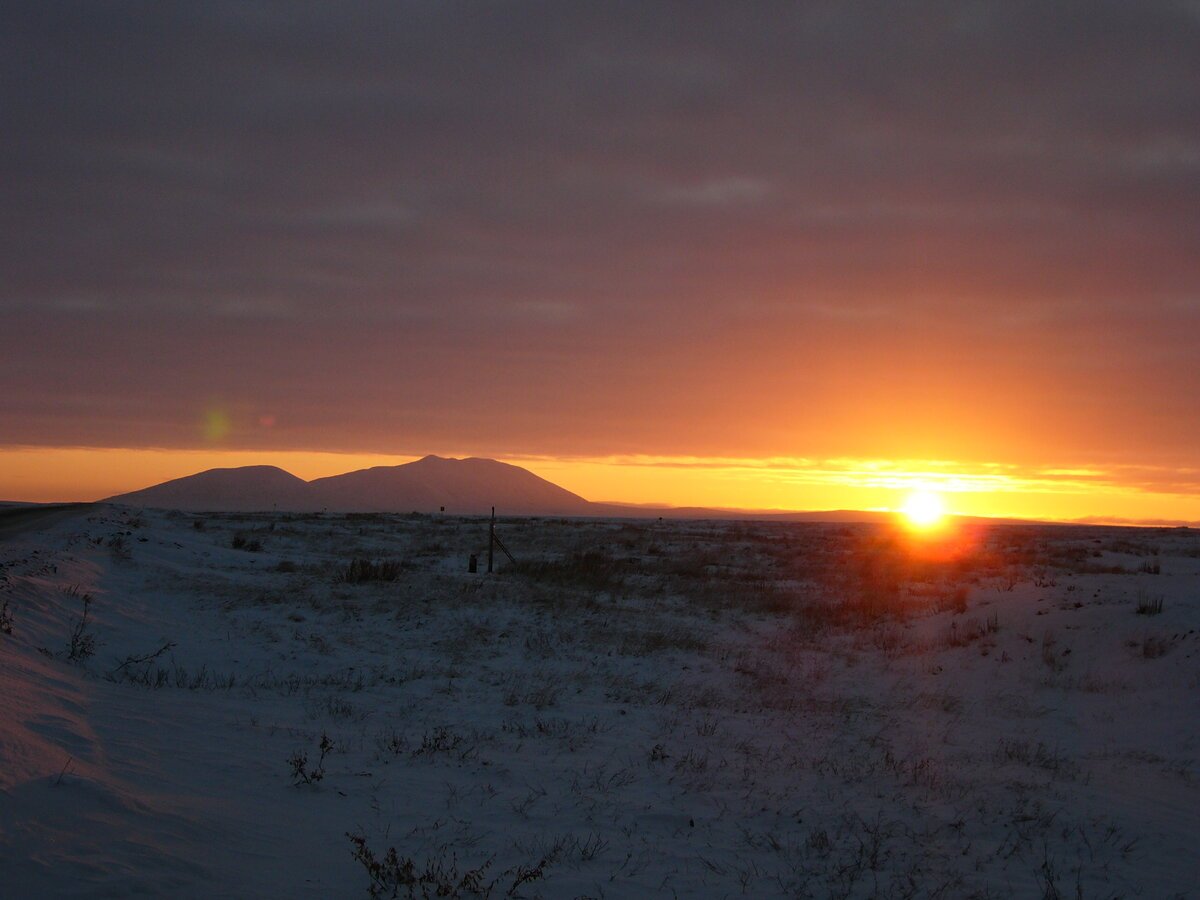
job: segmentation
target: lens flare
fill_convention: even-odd
[[[205,441],[211,444],[219,442],[227,436],[231,430],[232,424],[229,416],[224,410],[215,408],[206,411],[202,426],[202,431]]]

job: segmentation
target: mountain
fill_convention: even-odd
[[[313,501],[311,489],[307,482],[277,467],[260,465],[234,468],[219,468],[172,480],[137,491],[108,498],[109,502],[138,506],[199,511],[225,511],[234,512],[271,510],[304,511],[320,508]]]
[[[111,503],[193,511],[386,512],[437,512],[444,508],[447,514],[487,514],[493,506],[501,515],[559,515],[621,518],[744,519],[775,521],[874,522],[891,520],[895,514],[869,511],[764,511],[593,503],[518,466],[482,458],[453,459],[431,455],[407,464],[369,468],[307,482],[273,465],[214,469],[106,499]]]
[[[106,499],[127,505],[195,511],[243,511],[435,512],[443,508],[453,514],[487,513],[493,505],[504,514],[594,515],[587,500],[519,467],[489,459],[451,459],[429,456],[403,465],[370,468],[307,482],[277,467],[266,466],[214,469]]]
[[[387,467],[376,467],[314,480],[309,484],[322,507],[340,511],[433,512],[445,508],[446,512],[457,514],[487,513],[494,506],[505,514],[589,515],[590,505],[587,500],[520,467],[489,459],[476,458],[456,459],[430,455],[411,463]]]

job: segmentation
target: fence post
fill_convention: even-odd
[[[489,531],[488,559],[487,568],[487,573],[493,573],[495,536],[495,507],[491,507],[491,517]]]

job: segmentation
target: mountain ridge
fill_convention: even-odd
[[[896,513],[873,510],[757,510],[590,501],[521,467],[483,457],[449,458],[432,455],[394,466],[377,466],[306,481],[276,466],[262,465],[212,469],[109,497],[101,502],[199,512],[224,512],[445,513],[453,515],[488,514],[493,507],[502,515],[537,515],[648,519],[744,519],[760,521],[854,523],[892,521]]]
[[[195,511],[224,511],[237,512],[276,509],[300,512],[306,506],[309,483],[278,467],[267,464],[227,468],[216,468],[170,480],[139,490],[106,498],[106,502]]]
[[[514,514],[583,514],[590,505],[587,500],[520,467],[487,458],[473,457],[458,459],[429,455],[416,461],[396,466],[379,466],[313,480],[309,484],[329,509],[363,512],[396,512],[401,505],[412,506],[415,511],[450,511],[464,513],[482,513],[494,506]]]
[[[379,466],[306,481],[277,467],[264,465],[211,469],[106,498],[104,502],[191,511],[386,512],[448,512],[460,514],[487,513],[493,505],[510,514],[587,515],[591,505],[589,501],[523,468],[491,459],[472,457],[460,459],[430,456],[394,466]]]

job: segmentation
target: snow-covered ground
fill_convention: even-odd
[[[1200,897],[1200,532],[998,525],[949,538],[917,539],[874,525],[506,520],[499,533],[520,562],[491,576],[466,572],[471,552],[485,565],[486,521],[427,517],[194,516],[103,508],[0,543],[0,896],[367,897],[369,892],[544,897]],[[355,558],[399,562],[391,581],[350,582],[339,577]]]

